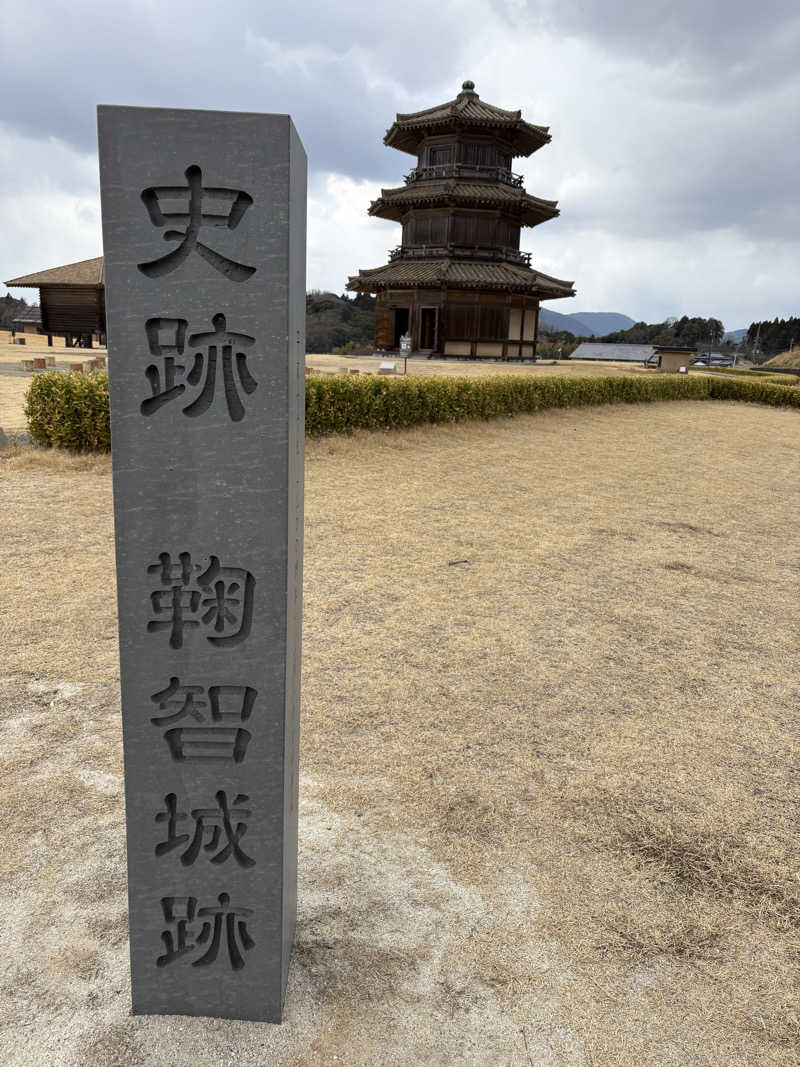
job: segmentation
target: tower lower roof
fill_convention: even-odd
[[[456,289],[497,290],[529,294],[544,299],[551,299],[574,296],[573,283],[551,277],[521,265],[505,262],[463,261],[453,258],[430,259],[424,258],[398,258],[383,267],[361,270],[358,275],[349,278],[347,288],[352,291],[375,292],[390,288],[449,287]]]

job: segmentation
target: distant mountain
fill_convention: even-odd
[[[540,322],[546,329],[557,330],[566,330],[572,333],[577,337],[584,337],[603,336],[608,333],[627,329],[636,324],[634,320],[622,314],[606,312],[595,312],[575,313],[567,315],[542,307],[540,314]]]
[[[732,341],[738,344],[746,337],[748,331],[746,328],[725,332],[723,339],[726,341]]]
[[[574,336],[588,337],[593,336],[592,329],[576,321],[573,315],[566,315],[553,311],[548,308],[540,307],[540,324],[545,330],[562,331],[570,331]]]
[[[594,336],[603,336],[609,333],[627,329],[635,325],[635,320],[623,314],[606,312],[584,312],[568,316],[578,321],[591,330]]]

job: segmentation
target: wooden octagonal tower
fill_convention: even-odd
[[[400,188],[384,189],[368,213],[402,223],[402,242],[385,266],[361,271],[349,279],[348,290],[377,293],[376,320],[376,349],[387,351],[398,348],[402,335],[409,333],[414,351],[431,355],[518,360],[535,358],[540,301],[575,296],[572,283],[545,275],[530,267],[530,254],[519,251],[520,228],[537,225],[559,215],[556,202],[537,198],[524,191],[521,177],[511,172],[512,158],[530,155],[551,140],[547,127],[534,126],[522,120],[520,111],[507,111],[481,101],[471,81],[465,81],[456,99],[421,112],[399,115],[384,137],[384,144],[417,156],[417,164]]]

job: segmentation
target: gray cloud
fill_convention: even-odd
[[[413,160],[381,145],[396,111],[417,110],[453,97],[464,77],[474,77],[482,97],[552,127],[553,144],[518,164],[532,193],[561,200],[562,218],[525,235],[525,247],[547,254],[543,269],[577,279],[581,307],[607,307],[650,318],[663,306],[681,314],[680,302],[698,295],[711,315],[724,299],[736,326],[756,316],[798,312],[785,269],[799,258],[800,210],[795,190],[800,164],[798,127],[800,14],[789,0],[766,0],[756,7],[739,1],[645,0],[634,6],[619,0],[452,0],[439,4],[410,0],[402,5],[304,2],[293,6],[234,0],[226,4],[184,0],[162,5],[94,0],[34,0],[13,10],[14,33],[0,43],[0,266],[5,276],[87,255],[98,245],[95,110],[97,102],[291,112],[308,151],[314,189],[309,231],[309,284],[341,289],[348,273],[382,261],[390,230],[365,215],[378,184],[398,185]],[[692,287],[684,288],[678,264],[692,260]],[[15,41],[36,41],[36,63]],[[45,233],[32,207],[37,203],[50,229]]]
[[[112,5],[100,0],[72,5],[32,1],[14,15],[20,39],[36,41],[36,56],[47,58],[44,66],[6,37],[0,67],[0,91],[8,109],[3,119],[23,133],[39,137],[55,134],[83,152],[94,148],[96,103],[257,110],[290,111],[317,167],[359,173],[366,169],[380,171],[385,153],[380,141],[401,100],[418,107],[424,97],[404,87],[420,72],[431,70],[440,78],[470,44],[470,28],[458,18],[456,4],[429,5],[420,0],[364,12],[363,6],[348,0],[335,4],[276,5],[251,2],[204,4],[179,0],[158,7],[116,0]],[[459,72],[455,69],[446,95],[453,96]]]
[[[600,41],[609,52],[637,56],[658,67],[681,62],[712,75],[719,92],[728,92],[734,86],[751,88],[786,77],[795,62],[800,31],[800,12],[793,0],[764,0],[757,4],[742,0],[647,0],[634,4],[625,0],[538,0],[517,10],[516,20],[537,20],[559,32]]]

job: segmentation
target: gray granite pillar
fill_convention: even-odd
[[[280,1021],[295,923],[303,487],[306,159],[289,116],[101,106],[98,112],[109,358],[126,806],[133,1011]]]

